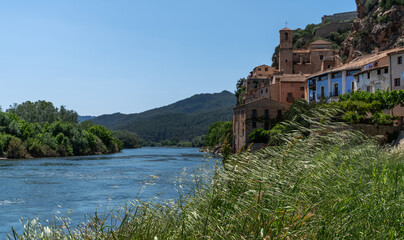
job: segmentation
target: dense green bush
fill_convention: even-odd
[[[76,123],[71,122],[55,121],[51,123],[47,122],[41,124],[37,123],[29,123],[19,118],[16,114],[9,112],[0,112],[0,156],[5,156],[8,158],[47,157],[52,157],[82,155],[108,153],[118,152],[122,147],[120,141],[112,137],[112,132],[105,127],[93,124],[86,132],[83,127]]]
[[[140,148],[142,144],[143,140],[135,133],[124,130],[115,130],[117,131],[113,131],[113,137],[117,138],[118,139],[123,143],[123,148]]]
[[[206,146],[215,146],[221,144],[227,139],[231,142],[233,138],[233,126],[232,121],[228,121],[226,122],[216,122],[212,124],[209,128],[208,132],[205,137],[205,142]]]
[[[341,118],[347,122],[354,123],[373,123],[379,125],[391,125],[396,118],[385,113],[382,111],[391,110],[396,106],[404,102],[404,90],[395,90],[393,91],[377,91],[373,93],[362,91],[358,91],[351,93],[347,93],[339,96],[339,101],[331,104],[332,105],[340,107],[345,111],[345,115]]]

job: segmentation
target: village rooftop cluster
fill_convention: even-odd
[[[404,89],[404,47],[381,51],[376,49],[373,53],[359,57],[343,65],[337,50],[332,48],[332,43],[324,40],[318,40],[311,43],[304,49],[293,49],[293,30],[286,28],[280,30],[279,65],[277,69],[266,65],[262,65],[255,67],[244,81],[245,91],[233,112],[233,145],[237,151],[250,143],[248,136],[257,128],[261,128],[267,130],[271,128],[271,119],[281,118],[291,104],[300,99],[304,99],[309,102],[318,102],[322,100],[337,101],[339,95],[356,91],[366,91],[370,92],[396,90]],[[399,118],[398,124],[402,124],[404,117],[404,106],[397,106],[391,113]]]

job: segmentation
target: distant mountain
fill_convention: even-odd
[[[78,121],[81,122],[94,119],[95,118],[97,117],[94,116],[78,116]]]
[[[140,137],[147,141],[158,142],[165,140],[178,139],[184,141],[192,141],[193,138],[205,134],[212,123],[218,121],[227,121],[232,119],[232,109],[235,105],[236,99],[234,95],[228,91],[222,91],[224,92],[211,94],[198,94],[191,97],[166,106],[135,114],[124,114],[118,113],[107,115],[102,115],[91,120],[95,123],[103,125],[114,130],[126,130],[137,133]]]

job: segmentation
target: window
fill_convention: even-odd
[[[294,83],[291,83],[291,87],[294,87]]]
[[[286,58],[285,60],[286,64],[288,61]]]
[[[261,94],[263,94],[263,89],[261,89]]]
[[[282,118],[282,110],[278,110],[277,113],[277,118]]]
[[[397,64],[402,64],[402,56],[399,56],[397,60]]]
[[[266,88],[266,93],[268,93],[268,88]]]
[[[354,90],[354,81],[352,81],[351,84],[351,92],[355,91]]]
[[[266,122],[264,124],[264,130],[269,130],[269,124],[270,123]]]
[[[256,128],[256,122],[254,120],[252,123],[252,128]]]
[[[268,71],[268,68],[266,66],[265,71]]]
[[[370,72],[367,72],[367,79],[370,79]]]
[[[292,93],[290,92],[288,92],[287,95],[287,100],[286,98],[287,102],[291,103],[294,102],[294,98]]]
[[[253,109],[252,112],[252,118],[257,118],[257,110]]]
[[[332,68],[331,67],[331,65],[328,65],[328,69]]]
[[[371,86],[367,86],[367,92],[372,92],[372,87]]]
[[[333,96],[338,96],[339,92],[338,83],[334,83],[336,84],[333,84]]]
[[[288,33],[285,33],[285,39],[287,42],[289,38]]]
[[[381,69],[378,69],[377,71],[377,75],[381,75]]]
[[[303,82],[300,86],[300,90],[303,91],[304,91],[304,86]]]
[[[325,58],[323,57],[325,56],[321,55],[319,56],[320,60],[323,60]]]
[[[269,119],[269,110],[265,110],[265,119]]]
[[[323,98],[325,97],[325,90],[324,86],[321,86],[320,88],[321,94],[320,92],[320,97]]]
[[[394,85],[396,86],[400,86],[400,78],[396,78],[395,80],[394,78]]]
[[[388,68],[385,68],[384,71],[385,74],[389,73],[388,72]]]
[[[258,71],[261,71],[261,68],[258,68]]]

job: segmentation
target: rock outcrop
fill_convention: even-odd
[[[347,56],[349,61],[358,56],[371,52],[376,49],[385,50],[404,45],[404,4],[398,1],[374,0],[356,0],[358,16],[354,21],[351,32],[351,34],[342,44],[340,52],[340,56]]]

